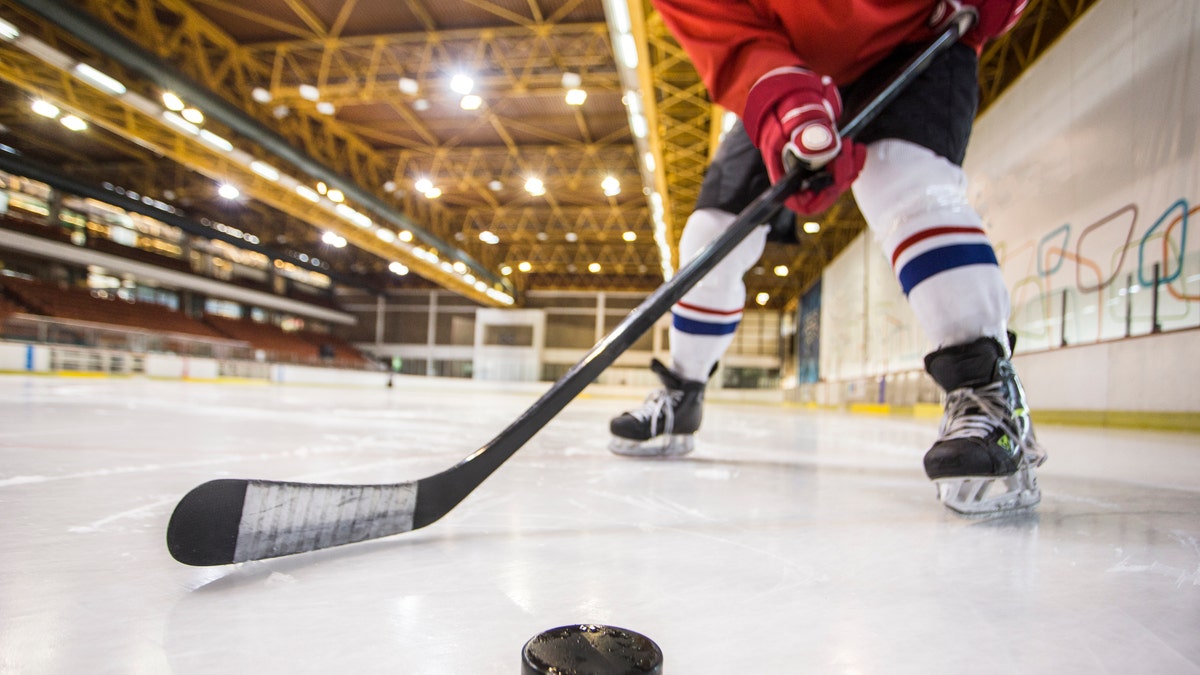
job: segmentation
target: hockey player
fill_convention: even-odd
[[[983,513],[1034,505],[1041,499],[1034,470],[1046,457],[1034,436],[1024,395],[1010,361],[1012,344],[1007,329],[1009,298],[991,244],[966,196],[966,180],[961,166],[978,102],[978,56],[981,45],[1011,28],[1024,8],[1024,0],[655,0],[656,8],[693,61],[715,102],[740,114],[742,123],[727,135],[707,173],[695,211],[688,220],[680,242],[680,257],[686,262],[720,234],[767,183],[777,181],[795,161],[825,172],[824,186],[790,196],[785,206],[802,215],[824,212],[849,187],[876,240],[880,243],[926,336],[939,348],[925,358],[925,369],[948,394],[939,437],[924,457],[924,467],[945,506],[962,513]],[[639,408],[612,419],[612,451],[623,456],[671,457],[691,452],[701,419],[705,383],[731,341],[746,301],[742,276],[762,256],[767,228],[761,226],[672,308],[671,368],[656,361],[652,366],[664,385]],[[977,22],[960,43],[945,52],[853,141],[840,141],[836,126],[845,98],[848,108],[870,95],[954,13],[964,7],[978,14]]]

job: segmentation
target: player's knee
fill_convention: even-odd
[[[923,147],[901,140],[885,140],[871,144],[864,168],[853,188],[858,206],[876,238],[885,244],[901,233],[908,233],[928,227],[949,224],[977,224],[979,219],[967,199],[965,174],[959,166]]]

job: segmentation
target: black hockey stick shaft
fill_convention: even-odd
[[[521,415],[491,441],[449,469],[414,482],[382,485],[329,485],[275,481],[221,479],[202,484],[183,497],[172,515],[167,532],[168,549],[178,561],[193,565],[214,565],[275,557],[373,539],[422,528],[446,515],[560,412],[759,225],[771,219],[789,195],[804,188],[812,173],[799,167],[759,196],[737,216],[729,228],[670,280],[654,292]],[[912,58],[891,82],[846,121],[840,132],[845,139],[854,137],[939,54],[950,46],[972,24],[954,21],[927,48]]]

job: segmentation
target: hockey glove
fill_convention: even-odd
[[[824,168],[823,175],[811,187],[789,197],[785,205],[797,213],[809,215],[819,213],[831,207],[860,173],[865,159],[865,147],[847,140],[843,141],[838,135],[836,121],[842,111],[840,95],[832,80],[799,66],[774,69],[758,80],[749,92],[743,119],[748,134],[762,154],[771,182],[775,183],[798,163],[814,170]]]
[[[947,21],[962,8],[973,8],[978,16],[974,26],[968,33],[972,41],[981,44],[1004,34],[1013,27],[1028,4],[1028,0],[939,0],[930,19],[930,26],[938,30]]]

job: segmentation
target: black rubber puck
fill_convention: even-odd
[[[647,674],[662,675],[663,655],[658,645],[645,636],[631,630],[605,625],[584,624],[564,626],[544,631],[528,641],[522,651],[522,675],[640,675]]]

